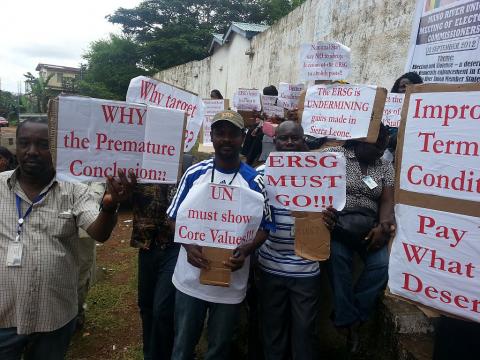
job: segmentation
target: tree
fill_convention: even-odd
[[[130,80],[135,77],[141,75],[148,75],[148,71],[141,67],[142,48],[128,37],[114,35],[110,35],[109,39],[96,41],[90,44],[90,50],[83,56],[87,61],[87,65],[82,67],[82,79],[79,84],[79,89],[81,94],[99,98],[119,100],[125,100],[126,94]]]
[[[263,0],[262,3],[263,12],[265,17],[265,21],[270,24],[274,23],[292,11],[298,6],[305,2],[305,0]]]
[[[208,47],[211,41],[213,32],[224,33],[232,22],[246,22],[270,24],[284,16],[306,0],[233,0],[229,1],[221,0],[144,0],[136,7],[132,9],[119,8],[111,15],[106,18],[111,22],[121,25],[125,34],[132,36],[135,41],[142,46],[143,57],[142,61],[145,66],[156,70],[160,70],[174,66],[194,60],[199,60],[208,56]]]
[[[16,118],[16,117],[18,113],[18,104],[17,99],[18,95],[15,95],[10,92],[0,90],[0,116],[10,119]]]
[[[32,101],[36,106],[34,108],[34,112],[42,113],[46,113],[49,99],[50,99],[58,95],[59,91],[51,90],[48,86],[49,80],[56,74],[52,73],[45,79],[41,76],[37,78],[29,72],[25,74],[27,87],[26,92],[30,97]]]
[[[232,21],[264,23],[266,18],[263,13],[262,0],[144,0],[136,7],[132,9],[119,8],[114,14],[107,17],[110,22],[121,25],[125,34],[130,35],[142,46],[144,57],[142,58],[144,65],[157,70],[163,69],[194,60],[198,60],[207,56],[208,46],[214,32],[224,32]]]

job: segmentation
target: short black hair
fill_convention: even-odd
[[[413,84],[420,84],[424,83],[422,78],[418,73],[414,72],[407,72],[397,79],[394,84],[391,90],[392,93],[398,93],[400,84],[401,79],[407,79]]]
[[[263,95],[274,96],[278,96],[278,92],[277,88],[273,85],[272,85],[265,87],[263,90]]]
[[[44,117],[30,117],[20,123],[19,124],[17,127],[16,132],[16,137],[18,138],[19,131],[28,123],[43,124],[48,126],[48,119]]]
[[[215,96],[219,99],[223,99],[223,95],[221,93],[218,89],[215,89],[211,90],[210,94],[215,94]]]
[[[6,159],[8,163],[6,171],[7,170],[12,170],[16,167],[16,163],[15,156],[6,148],[2,146],[0,146],[0,156]]]

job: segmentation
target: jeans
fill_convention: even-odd
[[[19,360],[23,357],[24,360],[64,360],[70,341],[75,329],[75,318],[62,327],[54,331],[39,333],[35,333],[27,335],[18,335],[15,327],[11,328],[4,328],[0,329],[0,359],[5,360]]]
[[[175,304],[175,336],[172,360],[189,360],[193,359],[195,347],[199,341],[203,328],[208,309],[207,333],[208,349],[204,359],[207,360],[225,360],[229,358],[230,347],[239,316],[239,312],[241,304],[227,304],[213,303],[189,296],[177,290]]]
[[[166,360],[170,359],[173,345],[174,327],[173,321],[174,317],[175,293],[175,288],[172,282],[172,278],[178,255],[179,249],[180,248],[178,244],[171,245],[163,249],[159,246],[153,244],[150,250],[139,249],[138,274],[138,304],[142,321],[144,360]]]
[[[353,258],[355,250],[341,242],[337,241],[331,241],[331,256],[329,262],[329,275],[333,290],[334,309],[335,313],[334,320],[334,324],[339,327],[344,327],[349,326],[357,322],[363,322],[367,321],[378,296],[385,286],[388,279],[388,252],[387,245],[375,252],[357,251],[364,263],[364,268],[358,280],[354,286],[353,281]]]
[[[310,360],[317,359],[316,349],[316,324],[319,302],[320,275],[303,278],[277,276],[262,270],[258,270],[259,276],[258,289],[261,308],[262,331],[264,344],[264,355],[266,360]]]

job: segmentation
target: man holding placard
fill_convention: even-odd
[[[183,243],[172,281],[177,289],[175,309],[175,337],[172,359],[190,359],[201,334],[205,318],[208,310],[208,333],[209,345],[205,359],[228,359],[229,348],[238,317],[239,307],[245,296],[249,270],[249,256],[266,238],[271,227],[269,208],[264,198],[264,187],[262,179],[255,170],[240,161],[239,155],[244,136],[244,122],[240,114],[227,110],[214,115],[211,127],[211,137],[215,153],[215,158],[204,161],[189,168],[181,179],[177,192],[167,212],[168,216],[175,222],[175,241]],[[213,247],[221,248],[232,251],[231,256],[225,260],[222,266],[232,271],[230,284],[225,287],[205,285],[200,282],[201,269],[209,269],[212,264],[206,257],[205,252]]]
[[[127,179],[123,171],[119,170],[120,181],[107,177],[107,192],[103,198],[100,213],[94,197],[88,192],[86,185],[57,181],[49,148],[48,125],[45,119],[31,119],[19,124],[16,135],[18,167],[15,171],[4,172],[0,176],[0,195],[2,199],[0,206],[0,304],[0,359],[19,359],[23,354],[26,358],[36,360],[57,360],[64,359],[70,339],[75,327],[75,318],[77,314],[78,246],[78,227],[84,229],[95,240],[102,242],[108,239],[116,223],[118,204],[129,197],[131,187],[135,181],[135,176],[130,173],[131,183]]]
[[[318,312],[320,281],[320,269],[318,261],[308,260],[295,254],[295,220],[291,215],[291,210],[274,207],[273,214],[277,229],[269,235],[267,240],[258,251],[259,279],[257,288],[260,296],[261,314],[265,359],[280,359],[288,357],[290,350],[294,359],[316,359],[315,349],[315,326]],[[285,121],[277,127],[274,142],[276,151],[283,152],[299,152],[304,150],[305,146],[302,126],[292,121]],[[335,219],[334,211],[329,208],[322,212],[325,224],[330,228],[334,226]],[[265,170],[265,164],[256,169],[262,174]]]

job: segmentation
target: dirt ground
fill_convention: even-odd
[[[84,360],[88,359],[103,360],[127,360],[142,359],[141,332],[141,324],[137,304],[137,251],[129,246],[129,241],[132,228],[131,213],[124,212],[120,214],[118,224],[111,238],[106,243],[97,246],[97,283],[91,288],[87,299],[86,322],[83,330],[77,333],[72,342],[68,356],[68,360]]]

